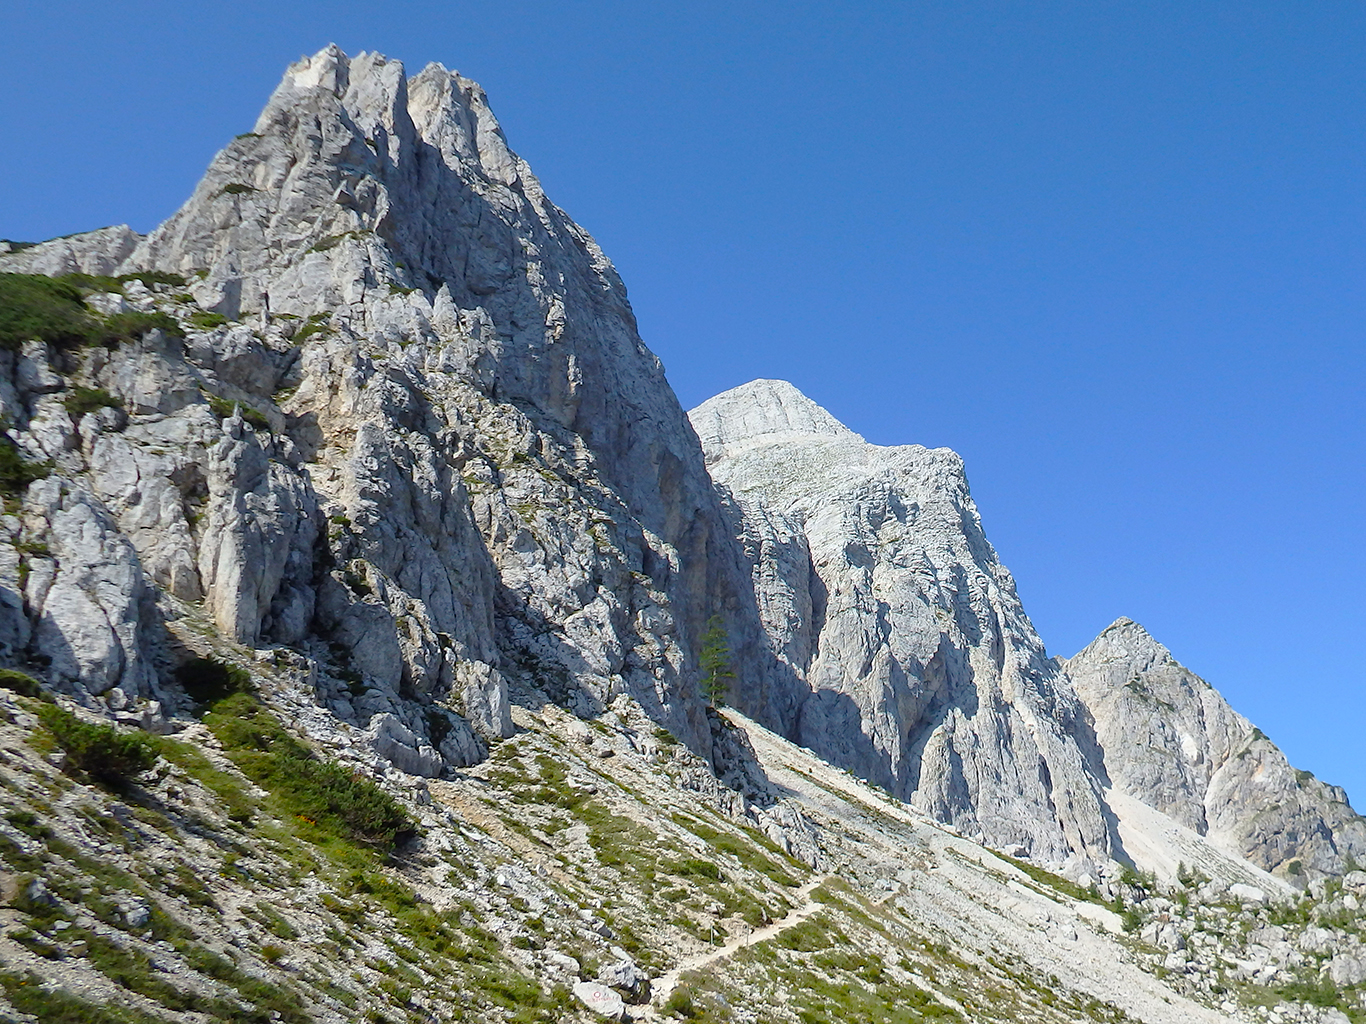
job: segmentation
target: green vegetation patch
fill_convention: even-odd
[[[226,325],[228,321],[224,315],[213,311],[197,310],[190,314],[189,318],[192,325],[207,330]]]
[[[1084,888],[1069,880],[1034,864],[1008,856],[997,851],[993,851],[994,855],[1021,870],[1037,883],[1046,886],[1075,900],[1095,903],[1118,912],[1120,908],[1106,900],[1098,892],[1094,887]]]
[[[7,437],[0,436],[0,494],[9,497],[16,497],[32,482],[46,478],[51,473],[52,465],[51,461],[38,461],[25,458],[13,441]]]
[[[243,420],[254,428],[263,431],[270,431],[269,421],[263,413],[249,406],[217,396],[209,395],[207,399],[211,410],[216,417],[221,420],[230,418],[236,410],[240,409]]]
[[[243,668],[225,663],[212,657],[197,657],[181,665],[175,672],[176,679],[195,703],[201,706],[213,704],[235,694],[253,692],[254,686],[250,674]]]
[[[237,693],[215,703],[203,718],[228,755],[249,779],[268,790],[287,813],[317,827],[321,832],[386,851],[414,831],[414,824],[398,803],[373,782],[332,762],[323,761],[286,731],[276,716],[249,693]]]
[[[85,307],[81,290],[72,283],[44,276],[0,273],[0,346],[17,352],[25,341],[34,339],[58,345],[76,346],[89,341],[95,324],[94,318]]]
[[[102,408],[122,408],[122,402],[103,389],[77,386],[70,390],[63,400],[63,404],[68,413],[74,417],[79,418],[87,413],[94,412]]]
[[[53,705],[44,705],[37,710],[38,717],[60,748],[66,753],[69,766],[102,783],[116,788],[126,786],[136,776],[150,769],[156,762],[158,756],[151,742],[142,735],[121,733],[111,725],[83,721],[71,712]]]
[[[15,1010],[48,1024],[166,1024],[162,1018],[128,1008],[96,1004],[73,995],[59,988],[49,988],[43,980],[34,974],[0,973],[0,983],[8,1000]]]
[[[251,820],[255,812],[255,805],[235,775],[215,767],[203,753],[183,741],[163,737],[153,738],[160,754],[164,759],[180,768],[192,778],[214,794],[222,804],[229,818],[234,821],[245,822]]]
[[[168,335],[176,337],[183,337],[183,332],[177,321],[167,313],[161,312],[148,313],[136,311],[127,311],[109,316],[97,330],[92,341],[110,348],[120,342],[134,340],[154,330],[159,330]]]
[[[774,858],[781,858],[796,866],[797,862],[791,860],[771,839],[754,829],[741,825],[736,825],[744,834],[744,838],[716,829],[693,817],[675,813],[672,818],[674,822],[705,841],[716,851],[734,856],[746,868],[763,874],[776,883],[786,887],[796,887],[799,881]]]
[[[0,669],[0,687],[26,697],[45,701],[50,703],[52,699],[41,682],[33,677],[13,669]]]
[[[87,275],[70,275],[60,278],[33,275],[0,273],[0,347],[17,352],[25,341],[37,340],[65,348],[94,344],[113,345],[157,329],[176,335],[181,333],[176,320],[164,313],[122,312],[102,319],[85,306],[84,298],[90,291],[119,291],[127,278],[98,278]],[[152,273],[137,277],[158,277]]]
[[[329,329],[330,313],[318,313],[310,316],[307,321],[294,335],[293,339],[296,344],[302,342],[312,335],[322,333]]]

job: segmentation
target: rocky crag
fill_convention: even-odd
[[[435,64],[410,79],[397,61],[329,48],[292,66],[254,127],[220,152],[184,207],[145,238],[121,226],[0,252],[0,789],[4,894],[0,1014],[19,1021],[571,1020],[576,1019],[1181,1021],[1363,1018],[1358,857],[1364,828],[1340,792],[1306,777],[1140,629],[1122,620],[1070,662],[1049,658],[984,532],[956,454],[868,444],[786,383],[757,380],[684,414],[636,327],[619,277],[590,237],[553,204],[505,141],[478,85]],[[709,709],[700,692],[702,636],[717,615],[730,638],[734,714]]]
[[[0,260],[8,271],[180,278],[184,286],[130,284],[89,298],[103,312],[165,315],[166,324],[110,351],[60,352],[37,341],[7,354],[0,404],[21,451],[58,471],[32,490],[8,530],[29,556],[10,555],[1,630],[10,657],[41,667],[57,688],[122,713],[168,714],[175,706],[150,667],[161,621],[200,601],[221,633],[242,643],[291,647],[334,714],[373,732],[375,745],[403,770],[427,776],[480,758],[481,739],[509,733],[507,684],[537,688],[587,714],[624,692],[705,754],[711,737],[696,692],[693,650],[710,608],[736,605],[728,537],[694,438],[654,356],[640,342],[620,278],[589,236],[546,199],[528,166],[508,148],[478,85],[434,64],[410,81],[397,61],[328,49],[291,67],[255,126],[218,155],[186,205],[146,239],[116,228],[32,247]],[[73,388],[111,396],[107,408],[73,412]]]
[[[1248,720],[1234,711],[1214,688],[1180,664],[1137,623],[1121,618],[1063,666],[1094,723],[1109,782],[1117,792],[1137,799],[1229,851],[1291,879],[1340,874],[1348,862],[1366,863],[1366,822],[1350,808],[1345,792],[1292,767],[1279,749]]]
[[[913,445],[889,448],[869,444],[783,381],[756,381],[713,398],[691,412],[713,478],[726,501],[751,562],[755,593],[776,657],[803,686],[794,720],[776,726],[801,743],[980,840],[1058,863],[1076,854],[1104,861],[1113,852],[1098,787],[1088,770],[1079,728],[1082,708],[1019,605],[1013,581],[986,539],[957,454]],[[737,705],[769,722],[777,716],[741,691]]]
[[[1342,873],[1355,858],[1366,859],[1366,822],[1351,809],[1343,792],[1292,768],[1272,743],[1134,623],[1121,619],[1071,661],[1051,660],[1021,605],[1012,579],[987,541],[958,455],[946,449],[872,446],[786,382],[758,380],[717,396],[690,412],[713,479],[743,546],[772,658],[787,676],[786,708],[775,708],[765,687],[736,693],[737,704],[770,726],[980,841],[1055,864],[1103,861],[1113,856],[1172,874],[1177,866],[1145,839],[1174,823],[1261,867],[1300,881]],[[1170,823],[1133,811],[1134,799]]]

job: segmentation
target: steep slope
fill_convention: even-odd
[[[421,828],[391,849],[372,834],[354,835],[354,819],[300,809],[297,776],[267,769],[321,714],[292,673],[251,659],[251,651],[217,640],[214,655],[252,677],[258,697],[298,724],[290,729],[242,692],[213,703],[179,736],[149,739],[158,757],[151,770],[97,783],[64,747],[72,737],[50,727],[52,706],[0,689],[0,854],[5,888],[0,931],[0,1018],[20,1024],[164,1024],[458,1020],[483,1024],[615,1019],[808,1024],[812,1021],[1181,1024],[1227,1020],[1334,1024],[1366,1018],[1366,948],[1362,942],[1366,873],[1265,902],[1252,885],[1234,889],[1189,875],[1168,885],[1108,870],[1091,889],[982,848],[737,714],[717,731],[753,748],[782,800],[744,812],[703,762],[655,727],[624,696],[591,725],[552,705],[514,710],[518,732],[472,770],[429,783],[381,770],[352,730],[312,747],[315,760],[378,781],[390,812],[397,808]]]
[[[1113,848],[1097,785],[1088,770],[1079,704],[1022,610],[1012,579],[986,539],[958,456],[946,449],[871,446],[785,382],[760,380],[718,395],[690,412],[713,479],[732,511],[733,527],[748,553],[754,590],[773,652],[793,679],[792,716],[766,698],[782,686],[735,692],[736,705],[771,727],[975,838],[1001,848],[1017,847],[1046,862],[1061,863],[1075,856],[1104,861]]]
[[[704,753],[711,739],[695,689],[694,642],[713,609],[739,609],[737,563],[695,440],[654,356],[641,344],[620,278],[590,237],[546,199],[529,167],[508,148],[477,84],[434,64],[409,81],[400,62],[329,48],[290,67],[255,126],[218,154],[187,204],[146,239],[112,228],[0,256],[0,270],[121,274],[122,278],[77,282],[103,314],[144,318],[120,343],[93,349],[35,342],[4,358],[0,404],[21,450],[57,472],[29,489],[23,526],[9,527],[0,628],[9,655],[85,701],[125,714],[174,715],[178,697],[146,665],[168,659],[160,623],[202,599],[222,633],[243,643],[292,647],[335,715],[366,727],[404,770],[430,776],[480,756],[474,730],[495,738],[508,733],[507,685],[538,690],[588,713],[624,691]],[[90,411],[72,397],[105,395]]]
[[[1092,718],[1111,786],[1261,867],[1303,882],[1324,874],[1342,874],[1350,859],[1366,862],[1366,821],[1351,810],[1344,792],[1292,767],[1282,752],[1205,681],[1175,661],[1170,652],[1136,623],[1123,617],[1105,629],[1089,646],[1063,664]]]

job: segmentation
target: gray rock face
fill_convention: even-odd
[[[1013,581],[986,540],[958,456],[948,450],[870,445],[783,381],[756,381],[711,399],[690,413],[713,478],[733,513],[733,524],[748,554],[755,594],[771,652],[790,679],[735,692],[736,705],[831,760],[903,797],[937,818],[999,847],[1018,844],[1035,857],[1061,863],[1074,854],[1104,859],[1112,848],[1099,794],[1074,731],[1082,707],[1048,656],[1019,604]]]
[[[1267,870],[1305,879],[1324,873],[1341,874],[1345,857],[1366,858],[1366,821],[1352,811],[1343,792],[1291,767],[1282,752],[1245,718],[1234,711],[1215,689],[1180,664],[1138,624],[1123,618],[1110,625],[1088,647],[1064,664],[1092,719],[1111,784]]]
[[[706,741],[691,689],[691,640],[730,586],[727,537],[695,443],[656,358],[640,342],[620,278],[590,237],[547,200],[530,168],[509,149],[478,85],[435,64],[409,81],[401,64],[371,53],[350,58],[332,47],[291,67],[249,136],[237,139],[216,158],[188,204],[141,243],[126,265],[186,274],[200,303],[227,316],[328,317],[329,326],[298,357],[299,388],[285,415],[317,425],[314,460],[334,477],[327,487],[365,534],[363,556],[394,579],[399,559],[424,561],[432,528],[483,542],[494,565],[459,573],[462,584],[437,600],[464,623],[448,633],[477,648],[475,659],[492,664],[489,603],[512,620],[497,641],[535,674],[556,678],[599,701],[629,691],[694,740]],[[406,664],[430,673],[432,652],[405,651]],[[402,575],[434,582],[441,569],[407,564]],[[456,523],[471,506],[482,539]],[[356,445],[343,460],[337,435]]]
[[[24,511],[35,534],[46,527],[46,553],[39,565],[31,565],[26,595],[35,623],[32,642],[47,663],[49,680],[57,687],[79,697],[99,696],[118,689],[118,701],[157,694],[156,679],[151,658],[156,611],[136,552],[107,513],[87,492],[66,489],[55,477],[30,486]]]
[[[143,238],[125,225],[118,225],[55,239],[11,253],[0,253],[5,272],[36,274],[54,276],[76,272],[96,275],[114,274]]]
[[[290,67],[254,128],[219,153],[186,205],[146,238],[113,228],[0,255],[0,271],[182,274],[192,300],[137,281],[90,301],[99,312],[167,311],[183,325],[184,340],[159,330],[109,353],[28,352],[10,361],[0,397],[22,447],[85,487],[152,587],[203,607],[222,634],[242,644],[286,644],[311,655],[319,697],[404,769],[425,775],[481,757],[481,739],[511,734],[508,685],[536,688],[589,714],[624,692],[700,751],[712,740],[696,688],[695,642],[715,610],[738,619],[737,635],[758,635],[744,620],[748,592],[698,445],[656,359],[640,342],[620,278],[590,237],[547,199],[529,167],[509,149],[478,85],[435,64],[410,81],[398,61],[329,48]],[[51,624],[33,641],[36,604],[0,587],[0,642],[41,660],[58,641]],[[63,398],[76,385],[108,391],[120,406],[71,421]],[[96,690],[128,669],[89,643]],[[75,599],[60,571],[53,585],[59,612]]]

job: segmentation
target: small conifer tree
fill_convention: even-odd
[[[730,664],[730,653],[727,634],[718,615],[714,615],[708,620],[707,629],[702,638],[700,665],[702,672],[701,689],[710,706],[718,708],[724,706],[730,680],[736,678]]]

